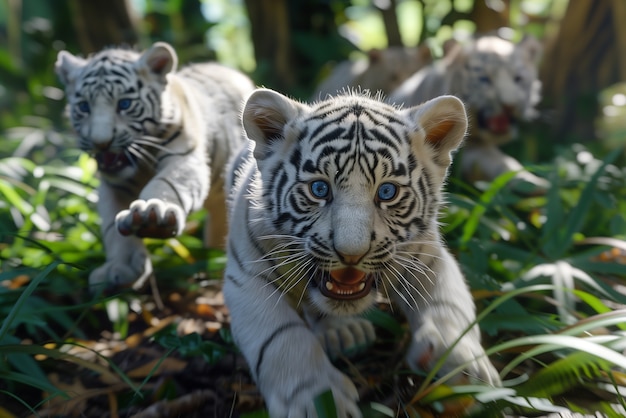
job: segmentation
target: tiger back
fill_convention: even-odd
[[[331,71],[314,90],[313,101],[330,95],[335,95],[345,89],[352,89],[356,88],[389,94],[393,91],[405,80],[422,68],[432,62],[430,50],[425,44],[415,47],[403,47],[393,46],[383,49],[372,49],[367,52],[366,57],[354,60],[347,60],[340,62],[333,67]]]
[[[177,71],[177,54],[169,44],[158,42],[142,53],[127,49],[106,49],[86,59],[75,56],[66,51],[59,52],[55,70],[65,87],[70,122],[77,135],[79,148],[95,157],[100,177],[98,208],[106,257],[106,263],[90,273],[90,286],[111,286],[139,284],[152,273],[152,265],[142,237],[168,238],[182,233],[188,213],[204,207],[210,210],[204,235],[205,245],[223,248],[226,231],[226,214],[223,184],[224,167],[229,158],[244,142],[239,118],[242,102],[255,86],[244,74],[215,63],[194,64]]]
[[[333,366],[331,359],[342,353],[363,349],[375,339],[375,329],[360,314],[373,306],[378,291],[395,302],[408,318],[412,342],[407,353],[407,363],[414,369],[430,368],[454,343],[445,370],[461,366],[472,378],[495,385],[500,381],[480,343],[473,300],[456,261],[444,246],[437,222],[443,187],[452,155],[464,138],[468,122],[462,102],[453,96],[439,97],[419,106],[401,110],[362,93],[344,94],[310,105],[294,101],[271,90],[259,89],[249,97],[243,111],[243,123],[250,143],[233,161],[228,176],[230,229],[228,238],[224,293],[231,317],[231,329],[236,342],[246,359],[273,418],[316,417],[314,398],[325,390],[332,390],[339,418],[360,417],[357,391],[350,379]]]

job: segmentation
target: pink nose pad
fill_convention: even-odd
[[[93,147],[100,151],[107,151],[110,147],[112,143],[112,140],[110,140],[106,142],[95,142],[93,143]]]
[[[338,253],[338,254],[343,262],[348,265],[355,265],[359,263],[363,256],[363,254],[351,255],[353,254],[346,254],[339,252]]]

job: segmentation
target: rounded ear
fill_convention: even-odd
[[[467,53],[464,45],[455,39],[452,38],[444,42],[443,48],[444,52],[444,56],[442,57],[442,61],[446,63],[446,66],[451,66],[455,65],[461,67],[463,66],[467,58]]]
[[[75,79],[76,73],[86,65],[87,61],[70,53],[70,52],[63,50],[58,53],[56,62],[55,63],[55,71],[61,83],[67,86]]]
[[[383,59],[383,57],[384,51],[376,48],[372,48],[367,52],[368,58],[370,63],[375,63]]]
[[[543,48],[541,44],[534,36],[530,35],[525,35],[520,42],[516,45],[516,49],[522,53],[531,62],[537,64],[541,58]]]
[[[244,129],[248,137],[256,143],[254,155],[257,160],[263,160],[269,153],[271,144],[285,139],[284,131],[285,125],[300,115],[306,107],[302,104],[290,99],[275,91],[268,89],[256,89],[248,98],[244,106],[242,117]]]
[[[416,124],[418,131],[421,127],[423,134],[423,140],[435,153],[435,159],[438,164],[443,167],[447,167],[451,162],[451,153],[457,149],[463,141],[467,132],[468,122],[465,107],[462,101],[454,96],[447,95],[437,97],[426,102],[418,106],[405,110]]]
[[[430,48],[426,43],[423,43],[417,47],[417,54],[416,52],[417,58],[426,63],[431,62],[433,58],[431,49]],[[444,44],[444,52],[445,50],[445,42]]]
[[[142,54],[138,62],[141,67],[147,68],[149,72],[161,78],[163,78],[169,73],[176,70],[178,58],[174,49],[168,43],[162,42],[156,42],[147,50]]]

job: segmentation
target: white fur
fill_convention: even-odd
[[[96,286],[140,285],[152,271],[149,255],[142,241],[142,237],[167,238],[183,233],[188,214],[203,207],[210,211],[204,236],[206,246],[223,248],[226,232],[226,215],[223,173],[227,160],[245,143],[239,118],[242,102],[255,86],[245,75],[217,64],[195,64],[176,71],[178,60],[175,50],[166,43],[158,42],[142,53],[124,49],[106,49],[87,59],[76,57],[64,50],[59,53],[55,69],[66,90],[71,121],[76,131],[81,149],[100,157],[105,170],[101,165],[98,209],[106,254],[106,262],[91,273],[89,281],[93,291]],[[133,162],[115,169],[105,166],[111,155],[123,155]],[[120,101],[130,99],[131,107],[126,109],[119,107]],[[112,70],[123,71],[121,76],[114,75]],[[87,112],[80,109],[85,103],[89,106]],[[140,81],[143,87],[137,92]]]
[[[360,351],[374,339],[373,327],[358,315],[373,306],[377,289],[393,299],[409,319],[413,340],[406,359],[413,368],[431,367],[467,328],[471,328],[450,353],[444,371],[460,366],[473,379],[496,385],[500,379],[481,347],[479,329],[471,324],[475,317],[474,304],[459,267],[442,242],[437,225],[437,211],[451,155],[463,140],[468,123],[462,103],[452,96],[441,97],[416,107],[400,110],[360,94],[341,95],[314,105],[298,103],[270,90],[259,89],[250,96],[243,111],[243,122],[251,144],[233,163],[228,183],[232,184],[228,254],[224,292],[231,315],[231,328],[236,342],[248,362],[273,418],[316,417],[313,403],[316,396],[329,388],[333,393],[340,418],[360,417],[355,386],[330,363],[329,357]],[[350,267],[377,277],[377,285],[357,299],[341,300],[321,293],[317,274]],[[390,160],[383,158],[368,173],[350,164],[383,155],[384,141],[370,139],[368,132],[396,132],[388,137],[399,152]],[[413,219],[423,212],[424,230],[416,226],[400,227],[396,236],[390,224],[413,198],[420,201],[404,216]],[[377,200],[377,184],[388,181],[398,185],[398,195],[388,202]],[[333,198],[316,200],[307,185],[321,179],[328,183]],[[392,163],[409,163],[409,154],[416,157],[418,165],[409,173],[392,174]],[[428,176],[430,197],[418,197],[416,190],[421,176]],[[313,157],[317,166],[312,172],[302,161]],[[329,145],[321,152],[316,138],[327,138]],[[303,218],[292,224],[284,212]],[[298,213],[290,204],[298,201]],[[381,153],[368,150],[380,146]],[[289,163],[299,157],[300,165]]]

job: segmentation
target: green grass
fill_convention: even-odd
[[[626,172],[615,163],[623,154],[618,150],[599,158],[578,158],[591,153],[582,146],[572,146],[555,156],[550,167],[538,171],[555,185],[545,196],[519,197],[507,187],[510,176],[504,176],[482,189],[470,187],[453,177],[449,184],[448,206],[440,218],[447,242],[461,263],[476,298],[479,314],[477,320],[485,334],[485,345],[505,384],[498,390],[479,385],[449,386],[449,375],[439,376],[437,368],[425,376],[414,376],[415,384],[392,408],[379,397],[363,400],[364,417],[411,416],[473,405],[465,413],[476,417],[499,416],[503,410],[518,415],[569,410],[583,412],[599,411],[614,417],[624,405],[626,330],[626,295],[617,291],[626,276],[626,266],[613,248],[626,249]],[[89,271],[104,260],[94,200],[96,183],[94,162],[74,149],[71,137],[61,136],[61,143],[41,142],[24,153],[22,136],[5,134],[0,162],[0,318],[0,396],[9,397],[32,413],[42,409],[45,400],[69,396],[48,378],[55,369],[49,359],[63,361],[125,384],[136,402],[145,402],[152,372],[139,382],[130,378],[109,358],[100,355],[101,363],[88,362],[67,349],[93,337],[93,329],[109,328],[123,338],[130,333],[129,313],[136,300],[131,291],[107,297],[92,297],[84,290]],[[187,279],[195,275],[209,277],[223,267],[225,259],[221,253],[204,251],[196,232],[192,231],[176,240],[148,240],[156,271],[163,277],[178,278],[158,283],[165,289],[201,288],[201,282]],[[213,363],[236,350],[225,328],[217,341],[208,341],[195,334],[180,336],[173,328],[165,328],[151,338],[166,354]],[[376,325],[388,331],[386,344],[402,344],[404,322],[391,314],[380,312],[371,317]],[[372,381],[383,383],[374,392],[379,393],[410,373],[401,365],[383,375],[377,371]],[[321,418],[334,417],[333,397],[323,393],[316,404]],[[35,403],[19,396],[23,388],[34,388],[48,394]],[[376,355],[366,355],[354,364],[358,368],[378,361]],[[241,415],[250,418],[268,415],[261,409]],[[194,214],[192,223],[202,224],[202,214]]]

